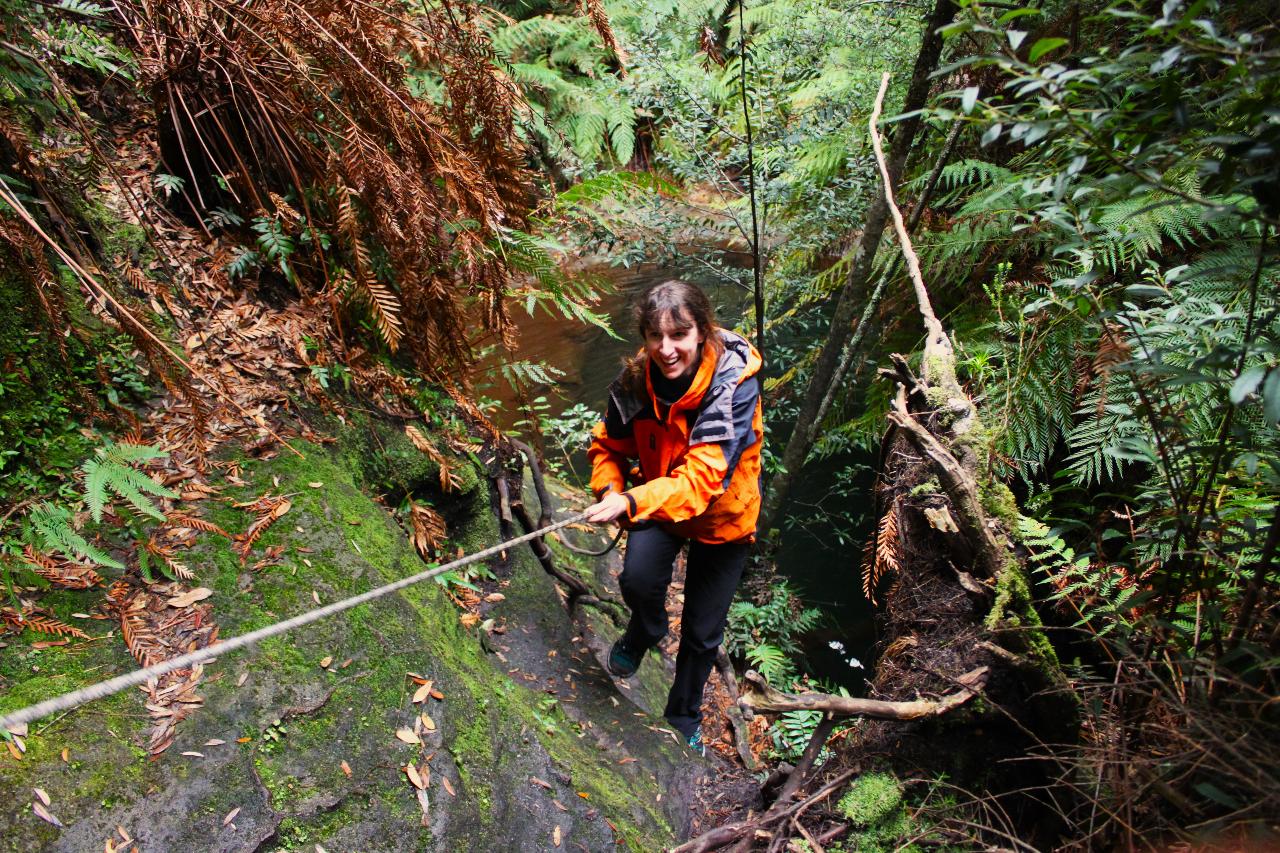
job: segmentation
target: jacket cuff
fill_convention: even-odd
[[[601,500],[605,495],[616,490],[616,485],[609,483],[595,490],[594,495],[597,501]]]
[[[635,497],[629,492],[623,492],[622,494],[627,500],[629,504],[628,517],[629,519],[634,520],[637,513],[637,503]]]

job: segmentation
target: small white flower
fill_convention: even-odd
[[[837,640],[833,640],[828,643],[830,648],[838,652],[844,652],[845,648],[842,642]]]
[[[865,667],[860,660],[855,657],[851,657],[848,661],[848,665],[852,668],[862,669]]]

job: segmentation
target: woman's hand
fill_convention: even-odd
[[[586,509],[586,521],[594,523],[607,523],[627,514],[631,504],[624,495],[616,492],[609,492],[599,501]]]

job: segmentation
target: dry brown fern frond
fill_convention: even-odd
[[[406,425],[405,430],[406,435],[418,450],[428,455],[439,467],[439,474],[441,489],[445,492],[454,491],[461,487],[461,479],[445,455],[439,451],[433,443],[414,425]]]
[[[600,36],[602,42],[614,55],[618,63],[620,76],[626,76],[627,55],[618,42],[603,4],[602,0],[581,0],[581,7],[590,20]],[[722,60],[718,63],[724,65]]]
[[[59,636],[70,636],[82,639],[90,639],[89,635],[81,630],[35,610],[20,612],[11,607],[0,608],[0,619],[11,628],[17,631],[28,629],[36,632]]]
[[[512,83],[495,68],[489,46],[468,5],[449,0],[403,16],[397,8],[323,0],[264,0],[250,4],[213,0],[174,4],[122,0],[115,7],[161,116],[174,131],[163,136],[166,157],[196,195],[255,214],[265,198],[297,232],[312,228],[334,235],[336,245],[323,253],[315,240],[288,260],[302,286],[323,286],[330,297],[342,289],[368,311],[389,349],[409,345],[420,369],[429,374],[456,374],[471,361],[469,304],[501,306],[481,315],[488,334],[509,335],[510,323],[501,304],[511,270],[493,246],[502,228],[522,228],[530,211],[532,180],[513,123],[520,99]],[[443,83],[440,100],[414,97],[411,82],[421,72]],[[356,286],[343,288],[344,275],[330,275],[333,256],[342,254]],[[289,194],[303,202],[297,211],[283,199]]]
[[[234,538],[228,532],[216,524],[185,512],[173,511],[167,514],[166,518],[168,524],[217,534],[229,539]]]
[[[258,538],[273,524],[290,510],[292,506],[291,501],[284,497],[274,498],[266,496],[249,505],[257,510],[257,516],[245,533],[235,538],[236,544],[235,549],[241,558],[242,562],[246,560],[249,553]]]
[[[894,501],[878,522],[875,534],[865,549],[862,576],[862,587],[864,594],[872,604],[876,603],[875,592],[884,576],[899,571],[900,540],[898,530],[898,502]]]
[[[447,530],[444,518],[432,508],[423,504],[415,503],[411,506],[412,543],[424,559],[432,559],[447,536]]]
[[[86,564],[52,556],[35,551],[31,546],[26,545],[23,552],[24,558],[35,572],[55,586],[70,589],[87,589],[102,583],[103,579],[92,567]]]

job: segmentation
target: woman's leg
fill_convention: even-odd
[[[690,546],[686,576],[680,643],[676,663],[676,673],[664,715],[669,722],[686,737],[691,737],[700,725],[703,690],[722,640],[729,607],[745,566],[750,546],[744,542],[711,545],[694,541]]]
[[[619,582],[623,598],[632,611],[631,619],[621,642],[637,660],[664,637],[668,629],[668,620],[665,608],[667,590],[672,576],[674,560],[685,540],[666,532],[656,525],[629,531],[623,570]]]

